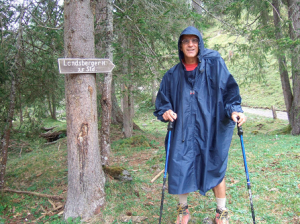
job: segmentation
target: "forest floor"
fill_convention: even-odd
[[[117,224],[122,223],[138,223],[139,218],[141,223],[158,223],[163,175],[152,183],[151,181],[164,167],[165,158],[164,139],[167,131],[165,123],[157,121],[150,110],[139,112],[135,121],[144,131],[134,131],[133,137],[128,139],[123,138],[121,126],[112,125],[111,134],[112,144],[111,165],[124,167],[131,175],[134,180],[127,182],[122,182],[107,175],[105,188],[106,194],[106,205],[101,217],[97,217],[85,223]],[[253,196],[253,200],[257,223],[276,224],[286,223],[295,224],[300,223],[300,176],[299,171],[300,145],[297,137],[287,134],[288,121],[280,119],[275,119],[254,115],[247,112],[248,121],[243,125],[245,146]],[[17,136],[24,136],[22,132],[15,130],[12,142],[11,141],[6,177],[6,186],[11,189],[60,196],[64,199],[54,199],[21,193],[4,192],[0,196],[0,223],[81,223],[79,219],[71,220],[67,222],[63,220],[63,206],[66,200],[67,184],[67,151],[66,138],[60,139],[52,145],[45,145],[45,141],[41,139],[25,141]],[[235,129],[229,155],[228,169],[226,175],[228,207],[231,213],[231,223],[252,223],[251,214],[239,138]],[[192,218],[191,223],[201,223],[205,217],[214,217],[215,201],[211,190],[204,197],[196,192],[190,194],[188,199]],[[168,194],[166,189],[162,223],[173,223],[176,216],[177,198],[173,195]],[[60,122],[47,123],[51,126],[60,125]]]

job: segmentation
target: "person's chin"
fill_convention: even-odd
[[[188,54],[187,57],[190,58],[194,58],[198,55],[194,54]]]

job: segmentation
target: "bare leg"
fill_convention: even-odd
[[[188,207],[187,201],[188,193],[184,194],[178,195],[179,199],[179,203],[177,207],[177,217],[176,224],[187,224],[189,220],[190,217]]]
[[[188,193],[184,194],[178,195],[179,199],[179,203],[182,205],[186,205],[187,203],[187,201]]]
[[[225,179],[223,179],[221,183],[212,189],[216,198],[217,205],[216,214],[215,223],[220,224],[229,224],[229,221],[228,210],[226,207],[226,188]]]
[[[226,196],[226,188],[225,179],[223,179],[221,183],[215,187],[213,189],[214,194],[216,198],[225,198]]]

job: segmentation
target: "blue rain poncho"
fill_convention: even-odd
[[[174,122],[171,138],[168,168],[168,190],[170,194],[182,194],[197,191],[204,195],[209,190],[218,185],[224,178],[227,166],[228,157],[228,153],[235,123],[231,118],[232,111],[243,112],[241,106],[241,99],[238,86],[232,75],[231,75],[219,53],[216,51],[204,48],[203,40],[199,31],[194,27],[188,27],[181,33],[178,43],[179,58],[181,62],[184,57],[183,53],[180,49],[180,39],[182,35],[196,35],[199,39],[198,67],[193,71],[193,75],[186,71],[184,65],[180,62],[168,71],[163,78],[157,96],[155,105],[156,109],[154,115],[160,120],[166,122],[162,116],[166,111],[170,109],[177,113],[177,118]],[[167,148],[167,135],[165,145]]]

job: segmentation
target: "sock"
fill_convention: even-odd
[[[217,205],[217,209],[222,210],[225,208],[226,208],[226,197],[224,198],[216,198]]]
[[[182,194],[178,195],[179,199],[179,203],[183,206],[187,205],[187,200],[188,194]]]

